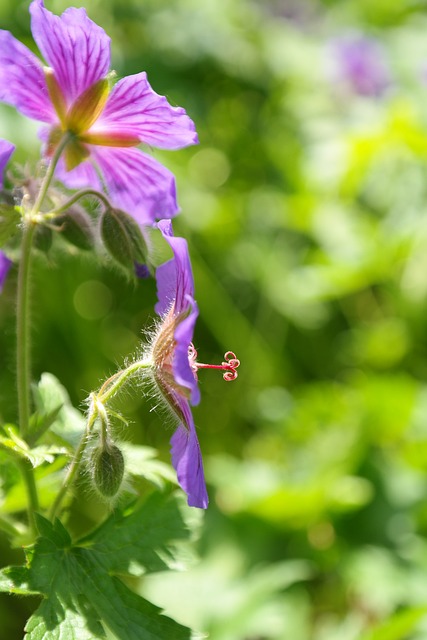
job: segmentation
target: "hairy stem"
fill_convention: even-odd
[[[39,503],[37,489],[34,476],[34,471],[28,460],[22,460],[19,465],[21,473],[25,483],[26,487],[28,502],[28,516],[29,526],[35,538],[37,534],[37,529],[35,521],[35,514],[39,509]]]
[[[21,248],[21,259],[19,265],[17,295],[17,380],[18,402],[20,432],[24,439],[28,433],[29,427],[30,403],[30,334],[29,327],[30,323],[29,316],[29,278],[31,259],[31,249],[35,226],[31,221],[24,223],[23,237]]]
[[[56,516],[63,501],[76,476],[83,459],[84,451],[88,441],[88,437],[98,417],[101,419],[101,440],[107,438],[108,416],[108,411],[105,405],[135,373],[142,369],[148,368],[152,363],[145,361],[138,361],[130,365],[125,369],[115,374],[104,383],[97,394],[92,393],[90,397],[91,402],[87,425],[84,433],[76,450],[61,488],[56,497],[49,514],[51,521]]]
[[[90,413],[86,429],[74,454],[73,459],[68,469],[66,476],[59,492],[58,493],[52,506],[49,515],[49,516],[52,521],[55,517],[68,490],[71,486],[75,478],[83,458],[84,451],[86,447],[88,436],[97,417],[97,412],[94,410]]]
[[[23,226],[23,236],[21,248],[21,257],[19,265],[17,293],[17,389],[20,433],[23,438],[28,437],[31,407],[30,392],[31,368],[30,359],[30,275],[32,242],[36,225],[36,217],[42,205],[53,177],[55,168],[62,152],[69,139],[68,135],[65,135],[58,147],[48,167],[35,202],[30,212],[24,215]],[[34,512],[38,510],[39,505],[33,469],[26,464],[21,464],[20,469],[27,489],[28,501],[28,517],[31,528],[35,534]]]
[[[108,402],[120,389],[126,382],[130,378],[141,369],[145,369],[151,366],[151,363],[146,361],[137,361],[125,369],[117,373],[108,380],[101,388],[98,394],[98,400],[103,403]]]
[[[104,207],[107,209],[111,207],[110,203],[107,197],[102,193],[96,190],[92,189],[85,189],[78,192],[68,199],[65,203],[49,212],[46,216],[55,216],[65,211],[79,200],[85,197],[90,196],[96,197],[99,201],[103,203]]]

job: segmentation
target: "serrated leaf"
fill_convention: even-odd
[[[49,373],[43,373],[38,384],[33,386],[33,395],[37,411],[42,415],[48,415],[57,411],[57,415],[50,426],[50,432],[54,433],[62,444],[71,444],[73,447],[77,445],[85,428],[85,420],[83,416],[77,409],[72,406],[67,391],[55,377]]]
[[[126,213],[117,209],[108,209],[104,213],[101,219],[101,235],[105,246],[110,255],[120,264],[133,272],[135,262],[142,263],[146,263],[148,251],[146,243],[140,228],[133,218]]]
[[[4,246],[8,240],[16,234],[19,228],[19,225],[21,221],[21,214],[18,208],[10,204],[0,203],[0,247]]]
[[[160,609],[131,591],[115,574],[131,573],[127,569],[132,565],[137,543],[147,550],[135,561],[147,561],[147,568],[159,565],[158,550],[161,546],[171,558],[175,538],[182,540],[191,536],[182,516],[182,509],[174,497],[156,496],[156,500],[150,499],[138,509],[123,513],[113,518],[87,538],[74,545],[65,527],[57,519],[53,524],[41,516],[37,516],[37,525],[41,535],[34,546],[26,550],[27,564],[22,567],[9,567],[0,571],[0,591],[22,594],[41,594],[45,598],[26,624],[26,640],[93,640],[105,638],[107,629],[119,640],[189,640],[192,636],[190,630],[162,615]],[[156,530],[160,535],[161,541],[151,555],[147,552]],[[113,534],[113,542],[109,545],[102,545],[101,540],[107,534]],[[159,529],[162,519],[165,526]],[[127,530],[131,531],[131,536],[125,534]],[[160,512],[164,512],[164,518],[160,517]]]
[[[142,508],[128,513],[115,513],[93,533],[82,541],[101,554],[106,570],[116,573],[125,573],[136,576],[150,572],[163,571],[167,569],[181,570],[193,562],[194,556],[189,543],[199,531],[202,516],[200,512],[187,506],[184,497],[180,494],[168,497],[156,492],[147,499]]]

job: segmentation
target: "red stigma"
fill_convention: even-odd
[[[219,365],[200,363],[196,361],[197,357],[197,352],[192,343],[191,343],[188,350],[188,356],[190,365],[194,373],[197,374],[198,369],[204,368],[205,369],[215,369],[224,371],[223,378],[226,381],[234,381],[238,376],[237,368],[239,367],[240,361],[232,351],[227,351],[224,356],[224,361]]]

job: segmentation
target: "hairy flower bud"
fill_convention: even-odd
[[[120,449],[114,444],[108,442],[93,451],[90,462],[92,478],[96,489],[104,498],[113,498],[119,491],[124,475],[125,464],[123,455]]]

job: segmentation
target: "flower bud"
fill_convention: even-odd
[[[91,224],[90,218],[82,208],[75,205],[68,209],[68,211],[56,217],[54,223],[65,238],[69,242],[75,246],[83,250],[91,250],[94,246],[94,233]]]
[[[124,458],[122,453],[118,447],[110,442],[107,442],[99,448],[95,449],[90,459],[92,477],[96,490],[105,498],[113,498],[119,491],[124,475]]]
[[[35,231],[34,240],[34,244],[37,249],[44,253],[48,253],[51,247],[53,238],[51,228],[47,226],[38,224]]]
[[[118,209],[108,209],[103,214],[101,220],[101,234],[105,247],[112,258],[128,270],[133,271],[135,262],[144,263],[147,261],[148,249],[146,241],[138,224],[130,215]]]

